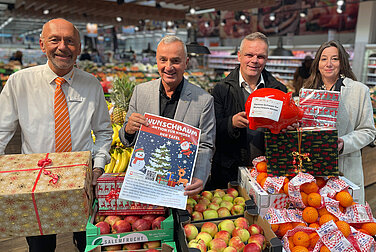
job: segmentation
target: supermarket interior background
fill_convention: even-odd
[[[90,60],[77,59],[77,66],[98,77],[107,92],[111,92],[111,83],[115,78],[125,76],[138,84],[159,77],[156,64],[155,55],[158,43],[163,36],[171,34],[179,37],[194,49],[188,50],[191,60],[185,75],[189,81],[200,86],[210,93],[215,84],[223,78],[238,64],[237,51],[242,38],[252,32],[258,31],[267,35],[270,43],[270,52],[266,68],[291,91],[294,91],[293,82],[294,74],[306,56],[314,57],[316,51],[323,42],[334,39],[339,40],[344,46],[349,55],[352,69],[358,80],[369,86],[376,123],[376,1],[340,0],[238,0],[166,0],[162,1],[122,0],[83,0],[79,1],[61,0],[0,0],[0,91],[10,74],[23,68],[47,63],[47,58],[39,48],[39,37],[44,23],[53,18],[62,17],[73,23],[80,31],[82,47],[82,54],[87,54]],[[362,150],[367,202],[375,214],[376,208],[376,140]],[[0,239],[0,250],[19,252],[28,250],[24,238]],[[71,233],[58,235],[57,251],[74,251]],[[19,129],[6,149],[6,154],[20,154],[21,135]],[[10,59],[17,51],[22,52],[22,63]],[[199,52],[197,44],[208,48],[210,52]]]

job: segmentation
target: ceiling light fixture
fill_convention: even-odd
[[[46,15],[48,15],[50,11],[48,9],[44,9],[46,10],[43,10],[43,14]]]
[[[191,7],[189,11],[191,15],[193,15],[197,12],[196,11],[192,6],[192,9]]]
[[[204,26],[207,28],[210,26],[209,22],[205,22]]]
[[[188,22],[187,25],[188,28],[191,28],[192,27],[192,23],[190,22]]]
[[[169,22],[168,20],[167,25],[170,27],[174,25],[174,22],[170,21]]]
[[[270,21],[274,21],[275,19],[275,14],[273,13],[272,12],[269,16]]]
[[[119,22],[123,21],[122,20],[122,17],[118,16],[117,18],[116,16],[116,21]]]
[[[300,17],[304,18],[305,17],[307,16],[307,9],[305,9],[300,12]]]
[[[337,3],[338,6],[342,6],[344,4],[344,0],[338,0]]]
[[[240,17],[240,19],[244,21],[246,18],[246,17],[243,13]]]

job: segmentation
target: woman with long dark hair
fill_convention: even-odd
[[[362,83],[357,81],[355,76],[351,69],[348,58],[350,58],[341,44],[337,41],[332,40],[321,45],[316,54],[311,67],[311,75],[304,84],[304,88],[340,91],[340,101],[338,110],[336,127],[338,131],[339,169],[346,177],[360,187],[361,191],[359,202],[364,204],[364,181],[362,165],[361,151],[360,150],[374,140],[376,132],[375,126],[373,120],[373,114],[369,91],[368,87]]]

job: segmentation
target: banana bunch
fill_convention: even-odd
[[[120,140],[119,137],[119,131],[121,128],[121,126],[117,124],[112,124],[113,133],[112,137],[112,141],[111,146],[115,146],[122,145]]]
[[[125,172],[129,162],[132,152],[132,148],[123,148],[117,147],[112,150],[111,155],[111,162],[105,166],[105,173],[120,173]]]

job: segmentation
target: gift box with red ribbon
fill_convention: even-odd
[[[125,173],[105,173],[97,179],[98,187],[98,203],[99,209],[98,213],[105,215],[128,215],[141,214],[139,215],[148,214],[165,214],[165,208],[161,206],[157,206],[149,204],[145,204],[121,199],[119,199],[119,195],[124,179]]]
[[[91,179],[92,181],[91,152],[81,152],[38,154],[0,155],[0,210],[1,214],[0,223],[0,237],[5,238],[17,236],[30,236],[82,231],[86,229],[86,221],[90,214],[92,202],[92,192]]]
[[[266,150],[265,155],[268,163],[267,170],[268,173],[274,176],[286,176],[298,174],[299,172],[308,173],[314,176],[339,176],[338,163],[338,142],[337,130],[334,128],[314,128],[309,127],[305,128],[300,128],[295,131],[288,131],[287,133],[273,134],[269,132],[265,132],[265,142]]]

